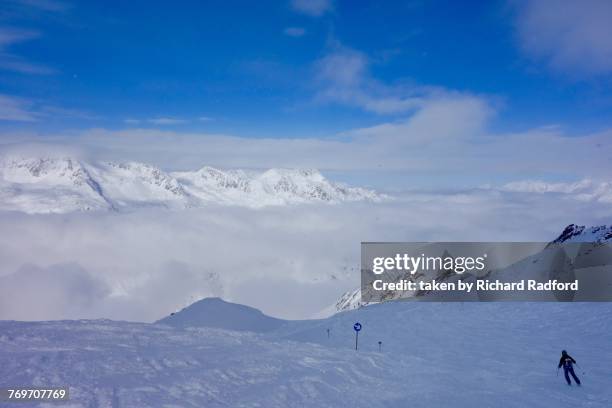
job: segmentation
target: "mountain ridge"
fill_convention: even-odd
[[[149,164],[132,161],[120,162],[87,162],[68,157],[43,157],[9,156],[0,159],[0,210],[19,211],[27,213],[65,213],[77,211],[118,210],[125,208],[160,207],[176,209],[203,207],[210,203],[255,208],[270,206],[316,203],[338,204],[343,202],[366,201],[381,201],[387,197],[372,190],[347,185],[329,180],[316,169],[292,169],[274,168],[263,171],[253,171],[238,169],[223,170],[207,166],[194,171],[167,172]]]

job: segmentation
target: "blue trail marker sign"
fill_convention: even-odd
[[[358,348],[358,335],[360,330],[362,329],[362,325],[358,322],[356,322],[353,327],[355,332],[356,337],[355,338],[355,350],[359,349]]]

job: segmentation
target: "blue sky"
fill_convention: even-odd
[[[284,139],[353,140],[380,128],[397,126],[395,139],[412,142],[426,135],[441,133],[456,140],[454,132],[435,128],[442,123],[458,123],[457,133],[500,138],[507,134],[553,132],[559,137],[589,137],[609,131],[612,108],[612,5],[605,1],[566,2],[540,1],[451,1],[359,2],[336,0],[296,0],[249,2],[227,1],[141,2],[36,0],[3,0],[0,9],[0,129],[4,138],[23,133],[82,135],[97,129],[110,134],[145,130],[182,137],[187,134],[222,134],[247,140],[267,138]],[[426,124],[413,125],[418,115],[430,117],[441,105],[449,108]],[[411,122],[409,133],[401,126]],[[575,179],[589,174],[573,174]],[[546,149],[540,142],[535,149]]]

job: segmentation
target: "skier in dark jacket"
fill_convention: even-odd
[[[573,364],[576,364],[576,361],[568,354],[566,350],[562,350],[562,354],[558,366],[559,369],[563,366],[565,378],[568,385],[571,385],[571,381],[569,375],[570,373],[573,378],[576,384],[580,386],[581,384],[580,380],[576,375],[573,368]]]

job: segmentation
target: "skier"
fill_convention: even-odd
[[[558,365],[558,369],[563,366],[565,378],[569,386],[571,386],[571,381],[569,375],[570,373],[573,378],[576,384],[580,387],[581,383],[579,379],[576,375],[573,368],[573,364],[576,364],[576,361],[568,354],[566,350],[562,350],[562,354]]]

